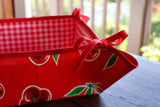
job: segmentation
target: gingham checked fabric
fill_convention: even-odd
[[[46,17],[41,18],[21,19],[14,19],[2,20],[0,22],[0,53],[11,53],[26,52],[39,51],[52,50],[69,48],[73,48],[74,38],[74,28],[75,23],[74,21],[74,17],[68,17],[50,17],[44,18]]]
[[[86,37],[90,39],[98,39],[94,32],[87,26],[85,25],[87,24],[83,24],[85,23],[80,20],[76,20],[75,23],[75,38],[74,36],[76,42],[78,40],[80,36],[82,36]],[[81,46],[85,45],[84,46],[88,44],[88,43],[89,42],[85,41],[82,43],[81,42]]]
[[[98,39],[94,32],[87,26],[86,27],[84,23],[80,23],[77,19],[76,24],[76,28],[75,26],[76,30],[75,28],[76,32],[76,35],[77,33],[78,37],[83,36],[87,37],[91,39]]]

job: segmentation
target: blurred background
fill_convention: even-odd
[[[103,38],[108,37],[117,32],[121,30],[125,30],[129,33],[129,37],[120,45],[116,48],[135,54],[140,55],[149,59],[156,61],[160,61],[160,0],[0,0],[0,18],[3,19],[8,18],[35,17],[39,16],[62,15],[70,15],[74,9],[74,8],[79,7],[81,8],[81,13],[90,17],[90,22],[89,20],[88,24],[94,31],[100,39]]]

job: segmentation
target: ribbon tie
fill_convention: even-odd
[[[97,39],[94,39],[92,40],[84,36],[79,37],[79,38],[76,42],[74,46],[76,50],[79,50],[77,51],[81,54],[75,67],[74,71],[79,71],[84,60],[88,55],[91,51],[95,51],[100,48],[106,48],[114,46],[116,46],[122,43],[128,35],[124,30],[121,31],[107,38],[101,40]]]

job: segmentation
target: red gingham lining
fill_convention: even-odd
[[[33,18],[32,20],[28,20],[14,19],[14,21],[12,21],[12,19],[1,22],[0,23],[1,29],[0,34],[0,53],[9,53],[26,52],[52,50],[67,48],[69,48],[73,47],[73,43],[74,27],[74,17],[62,18],[58,17],[60,18],[37,18],[39,19]]]
[[[75,51],[74,46],[75,43],[80,36],[85,36],[91,39],[97,39],[97,37],[94,33],[85,23],[80,17],[79,13],[81,13],[75,9],[74,13],[76,10],[78,14],[67,15],[61,16],[50,16],[46,17],[28,18],[10,19],[6,19],[0,20],[0,55],[2,56],[10,54],[11,57],[14,54],[18,55],[16,54],[22,55],[24,52],[27,56],[28,55],[39,52],[44,53],[51,52],[55,53],[59,52],[61,53],[69,51]]]
[[[76,43],[77,39],[79,39],[80,36],[84,36],[90,39],[98,39],[98,38],[94,32],[87,26],[86,25],[84,21],[82,20],[76,20],[75,23],[75,38],[74,36],[75,40]],[[84,45],[84,46],[89,43],[86,41],[85,41],[80,45]]]
[[[76,21],[75,25],[76,23],[75,31],[77,35],[80,35],[77,37],[84,36],[85,36],[91,39],[98,39],[98,38],[92,30],[87,26],[86,25],[82,20],[76,20]]]

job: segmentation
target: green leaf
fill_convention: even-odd
[[[116,62],[118,57],[118,56],[114,54],[114,55],[111,56],[106,66],[106,68],[113,66]]]
[[[93,87],[101,92],[103,92],[103,91],[100,87],[96,86]]]
[[[58,63],[59,55],[60,54],[56,54],[52,56],[54,57],[53,58],[56,64]]]
[[[96,90],[95,91],[95,87],[93,87],[93,90],[95,94],[98,94]]]
[[[84,92],[84,89],[87,87],[83,86],[79,86],[73,89],[66,95],[64,96],[72,96],[80,94],[83,90]]]
[[[85,95],[91,95],[92,94],[92,90],[91,87],[89,87],[86,92]]]

